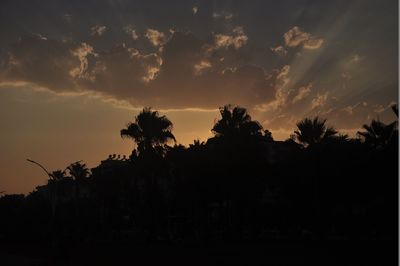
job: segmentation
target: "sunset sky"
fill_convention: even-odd
[[[317,115],[328,119],[328,124],[352,136],[365,123],[377,118],[385,122],[395,120],[389,106],[398,101],[398,5],[396,0],[324,1],[319,0],[265,1],[169,1],[161,0],[131,1],[119,0],[111,1],[1,0],[0,5],[0,112],[1,135],[0,142],[0,190],[9,193],[27,193],[48,179],[39,168],[26,162],[26,158],[37,160],[50,170],[63,169],[70,163],[82,160],[93,168],[110,154],[130,154],[134,146],[133,142],[121,139],[118,132],[145,106],[151,106],[174,122],[174,133],[179,143],[187,145],[195,139],[205,140],[213,134],[209,132],[218,116],[218,107],[228,103],[241,105],[279,140],[286,139],[293,132],[296,122],[303,118]]]

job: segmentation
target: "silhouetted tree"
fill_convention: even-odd
[[[193,144],[189,144],[189,148],[194,149],[198,149],[204,146],[205,146],[205,142],[203,141],[199,141],[201,140],[197,139],[193,141]]]
[[[372,120],[370,124],[370,125],[365,124],[361,127],[366,131],[358,131],[357,134],[362,137],[362,138],[365,143],[377,148],[383,147],[383,146],[387,145],[391,141],[396,129],[396,123],[397,121],[391,123],[387,125],[384,123],[378,120]]]
[[[71,177],[75,182],[74,184],[75,188],[74,193],[75,198],[80,198],[82,195],[82,189],[86,184],[87,178],[88,178],[90,174],[90,170],[88,168],[85,163],[81,163],[81,161],[77,161],[77,162],[70,164],[67,168]]]
[[[75,180],[81,180],[86,178],[90,175],[90,171],[87,167],[85,163],[81,163],[81,161],[77,161],[77,162],[70,164],[67,168],[69,171],[70,176]]]
[[[376,243],[386,249],[396,241],[397,220],[398,172],[397,120],[389,125],[372,121],[360,135],[366,143],[383,143],[384,149],[372,149],[359,139],[351,139],[326,125],[326,120],[306,118],[298,123],[296,132],[287,141],[274,141],[270,131],[262,129],[261,124],[252,120],[245,108],[228,106],[220,107],[221,118],[213,126],[214,136],[205,143],[197,140],[187,148],[182,145],[165,145],[168,140],[176,140],[171,132],[173,124],[166,118],[146,107],[121,133],[121,137],[130,137],[136,142],[139,153],[134,149],[131,162],[114,155],[105,160],[90,173],[86,165],[81,162],[72,163],[64,171],[58,170],[51,173],[38,163],[28,160],[42,168],[50,179],[46,186],[39,186],[36,191],[28,196],[0,197],[0,238],[6,243],[17,235],[30,239],[25,232],[31,230],[32,235],[42,235],[46,243],[62,238],[81,240],[89,236],[87,244],[105,240],[117,244],[121,241],[174,241],[179,239],[191,241],[221,239],[225,243],[229,242],[273,240],[282,235],[286,240],[282,244],[295,240],[328,239],[334,237],[337,244],[351,245],[352,250],[362,242],[370,245]],[[302,149],[302,145],[315,147],[310,149]],[[357,242],[347,240],[354,237]]]
[[[50,179],[49,178],[49,182],[55,182],[63,180],[66,178],[67,178],[65,170],[64,171],[60,170],[54,170],[56,171],[52,171],[49,175]]]
[[[321,142],[329,140],[335,137],[338,132],[332,127],[327,127],[325,123],[327,119],[321,120],[317,117],[313,118],[315,119],[306,118],[296,124],[298,130],[294,131],[296,135],[297,140],[304,145],[307,146],[313,145]]]
[[[328,138],[323,140],[324,142],[328,143],[337,144],[341,144],[349,142],[350,140],[349,136],[347,134],[339,133],[336,135],[334,135]]]
[[[250,136],[262,135],[262,127],[257,121],[253,121],[248,113],[246,109],[238,106],[224,105],[226,106],[220,108],[221,119],[217,121],[211,131],[218,137],[224,136],[225,137]]]
[[[272,136],[272,133],[267,129],[265,130],[264,131],[263,137],[264,141],[269,142],[273,142],[274,140]]]
[[[165,116],[160,116],[157,111],[152,111],[151,108],[144,108],[140,114],[135,117],[135,122],[131,123],[128,123],[126,128],[121,130],[121,137],[131,138],[136,142],[138,147],[139,155],[142,155],[147,152],[159,152],[163,150],[163,144],[170,140],[175,141],[175,138],[171,131],[172,131],[173,125],[171,121]]]

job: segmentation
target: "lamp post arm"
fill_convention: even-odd
[[[46,169],[46,168],[39,163],[29,159],[27,159],[27,161],[37,165],[44,171],[45,171],[46,174],[50,177],[51,177],[51,175]]]

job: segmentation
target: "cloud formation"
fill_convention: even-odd
[[[289,84],[290,80],[289,74],[290,72],[290,66],[285,64],[281,69],[275,70],[273,72],[269,77],[270,84],[274,89],[274,99],[271,101],[257,105],[256,104],[256,109],[263,112],[275,111],[285,106],[290,90],[287,89],[287,85]]]
[[[236,49],[238,49],[247,43],[248,39],[248,37],[245,33],[242,27],[235,27],[232,31],[232,35],[222,34],[215,34],[214,37],[215,44],[216,48],[228,48],[232,46]]]
[[[284,41],[286,46],[289,47],[296,47],[301,46],[306,49],[316,49],[320,48],[324,41],[322,38],[318,38],[310,34],[311,33],[303,32],[298,26],[294,26],[294,27],[284,34]]]
[[[14,43],[8,46],[0,44],[0,82],[23,82],[40,86],[56,92],[90,93],[128,102],[137,107],[148,105],[158,108],[215,108],[228,102],[245,106],[252,112],[264,112],[262,121],[278,117],[283,121],[274,125],[281,127],[289,121],[314,114],[326,114],[329,118],[337,112],[354,117],[360,107],[343,109],[358,102],[368,101],[370,110],[382,111],[381,105],[386,107],[386,100],[396,97],[397,80],[392,79],[392,65],[376,69],[379,57],[390,63],[388,45],[376,45],[376,54],[367,47],[372,35],[366,35],[368,31],[361,31],[349,20],[362,19],[362,14],[331,24],[334,19],[331,4],[323,4],[332,16],[316,12],[311,19],[306,13],[299,17],[297,12],[286,10],[284,22],[278,8],[267,10],[268,4],[261,4],[264,14],[259,7],[235,3],[225,4],[186,3],[183,7],[179,2],[153,4],[145,2],[141,4],[143,9],[137,9],[137,5],[122,0],[121,4],[99,3],[105,7],[91,14],[78,13],[73,7],[68,12],[74,17],[62,18],[67,11],[62,9],[59,18],[51,18],[61,26],[56,32],[38,21],[25,19],[21,25],[33,25],[23,30],[15,27],[16,34],[6,33]],[[112,7],[120,16],[114,21],[107,19],[107,12],[94,14],[102,10],[110,11]],[[323,87],[335,88],[326,96]],[[172,5],[171,12],[165,13],[164,7]],[[380,97],[389,93],[383,105]],[[366,89],[372,93],[362,98]],[[377,39],[373,38],[375,42],[383,42],[384,38]],[[283,5],[277,2],[271,5],[278,7]],[[267,33],[265,25],[271,25]],[[43,34],[34,36],[28,32]],[[3,23],[11,20],[2,18]],[[376,24],[367,23],[371,28]],[[176,32],[167,30],[172,27]]]
[[[305,98],[311,93],[312,83],[309,83],[307,86],[301,87],[298,89],[298,93],[297,94],[292,100],[292,104],[294,104],[299,101],[303,100]]]
[[[16,43],[12,44],[9,50],[5,56],[4,63],[0,70],[0,80],[3,82],[18,82],[20,81],[33,83],[39,86],[50,88],[57,92],[68,90],[76,90],[77,88],[70,74],[71,70],[81,66],[80,60],[70,52],[77,48],[77,45],[70,43],[65,43],[49,39],[44,39],[37,35],[28,35],[20,38]]]
[[[72,55],[78,58],[80,65],[75,68],[74,68],[69,72],[73,79],[74,78],[82,78],[93,79],[93,77],[87,72],[88,66],[88,56],[90,55],[95,56],[95,57],[99,55],[95,53],[92,46],[91,46],[86,43],[81,43],[81,45],[71,51]]]
[[[90,35],[93,36],[102,36],[106,30],[107,28],[106,26],[102,25],[96,25],[92,27],[91,27],[90,31]]]
[[[186,108],[190,107],[207,108],[214,108],[224,103],[233,103],[240,104],[250,107],[258,103],[266,103],[274,99],[276,79],[282,79],[282,76],[272,76],[259,66],[237,62],[232,58],[224,60],[230,53],[223,55],[218,53],[218,49],[213,52],[209,51],[210,47],[216,47],[213,38],[203,40],[196,38],[192,33],[173,32],[171,37],[164,41],[157,41],[157,47],[163,47],[152,53],[147,53],[135,47],[119,44],[107,50],[99,49],[86,42],[76,43],[68,41],[45,40],[36,35],[26,38],[15,44],[4,66],[0,70],[0,77],[3,82],[20,81],[36,84],[54,91],[92,91],[106,96],[129,101],[134,106],[150,105],[155,107],[170,108]],[[235,42],[242,44],[239,35],[244,34],[242,30],[236,29],[232,42],[226,45],[233,48],[232,53],[236,51]],[[156,34],[151,37],[157,40]]]
[[[287,51],[283,46],[279,45],[281,46],[273,47],[270,48],[272,52],[273,52],[279,55],[286,55],[287,53]]]
[[[167,40],[167,36],[164,33],[154,29],[147,29],[145,36],[153,46],[160,46],[164,44]]]
[[[217,51],[211,52],[209,50],[214,44],[203,40],[197,39],[194,35],[189,33],[175,32],[163,48],[162,56],[163,62],[158,78],[154,82],[154,87],[167,87],[170,93],[165,97],[172,97],[169,101],[170,104],[180,105],[184,99],[190,99],[193,106],[206,108],[218,106],[223,102],[227,102],[253,106],[255,102],[272,100],[274,90],[269,81],[268,76],[262,68],[252,65],[244,65],[232,62],[227,63]],[[237,51],[234,48],[232,52]]]
[[[233,18],[233,14],[229,12],[223,11],[221,12],[214,12],[212,15],[213,18],[217,19],[222,18],[226,20],[229,20]]]
[[[137,40],[139,37],[139,35],[135,29],[132,25],[128,25],[124,27],[124,31],[129,35],[130,35],[133,40]]]
[[[368,105],[367,102],[363,101],[365,102],[359,102],[354,105],[350,105],[343,108],[344,111],[347,112],[348,115],[353,115],[357,107],[358,108],[360,106],[366,107]]]
[[[312,99],[311,105],[312,109],[324,107],[328,99],[328,92],[327,92],[320,94],[319,92],[317,95],[314,99]]]
[[[212,67],[212,66],[210,62],[206,60],[203,60],[198,63],[194,65],[195,76],[196,75],[201,75],[203,72],[205,70]]]
[[[383,112],[389,109],[391,109],[392,106],[398,103],[394,101],[391,101],[390,103],[385,106],[381,104],[377,104],[373,105],[374,109],[372,110],[376,113],[378,113],[378,114]]]

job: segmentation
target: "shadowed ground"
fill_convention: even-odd
[[[134,264],[143,265],[158,265],[162,264],[183,265],[208,265],[212,264],[223,265],[355,265],[394,265],[397,257],[397,251],[392,243],[385,241],[347,241],[339,240],[337,241],[305,243],[301,242],[279,242],[267,244],[248,243],[236,244],[212,244],[208,245],[178,244],[133,245],[106,243],[93,245],[61,246],[55,248],[40,246],[3,246],[1,251],[2,265],[115,265]]]

